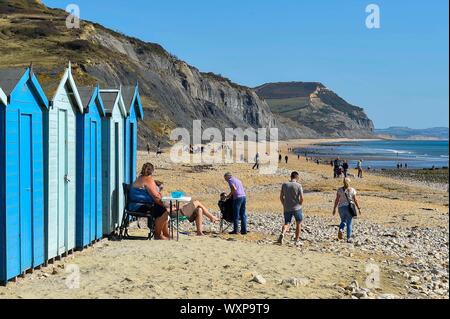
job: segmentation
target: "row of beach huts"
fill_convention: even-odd
[[[77,87],[72,74],[70,62],[61,79],[54,79],[58,85],[50,90],[41,85],[31,66],[27,69],[10,69],[0,70],[0,284],[3,284],[56,258],[78,249],[82,249],[112,233],[120,226],[124,204],[122,183],[131,183],[136,176],[137,146],[137,124],[144,117],[138,86],[107,89],[97,87]]]

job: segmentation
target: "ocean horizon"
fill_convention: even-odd
[[[321,143],[297,149],[296,153],[303,156],[307,155],[308,157],[326,159],[332,159],[339,157],[343,160],[348,160],[351,167],[355,167],[358,160],[363,160],[364,168],[379,169],[392,169],[397,168],[397,163],[412,169],[441,168],[449,166],[449,140],[368,140],[358,141],[354,141],[342,142]]]

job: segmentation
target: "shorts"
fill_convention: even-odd
[[[165,211],[166,213],[166,208],[156,204],[152,206],[148,205],[143,205],[136,211],[139,212],[146,213],[150,212],[150,215],[155,219],[157,219],[164,215]]]
[[[187,217],[190,223],[192,223],[196,221],[198,214],[198,210],[195,205],[194,202],[191,202],[181,208],[180,211],[183,216]]]
[[[284,215],[285,225],[290,225],[294,216],[297,223],[302,223],[303,219],[303,212],[301,208],[300,210],[299,210],[292,212],[285,212]]]

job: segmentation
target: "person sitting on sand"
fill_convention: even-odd
[[[195,222],[197,230],[197,236],[204,236],[203,229],[203,224],[204,216],[206,216],[212,223],[216,223],[220,221],[220,219],[210,213],[208,209],[199,201],[193,200],[180,208],[180,213],[189,219],[189,222],[193,223]],[[158,186],[161,192],[162,192],[164,188],[164,183],[157,181]]]
[[[162,201],[162,198],[157,185],[153,179],[154,167],[151,163],[147,163],[142,166],[141,174],[133,184],[129,192],[129,203],[128,208],[130,211],[141,212],[150,212],[151,216],[155,219],[155,239],[160,240],[169,240],[168,213],[166,206]]]
[[[302,207],[304,200],[303,189],[299,181],[299,173],[294,171],[291,175],[290,182],[283,184],[280,195],[280,199],[284,209],[284,224],[282,229],[282,233],[279,238],[278,243],[282,245],[284,241],[284,238],[291,225],[292,219],[294,217],[296,221],[296,226],[295,245],[299,245],[300,243],[301,227],[303,219],[303,214]]]
[[[349,208],[350,202],[354,202],[360,213],[361,211],[357,197],[357,193],[355,189],[350,186],[351,180],[348,178],[344,178],[344,186],[338,189],[333,212],[333,216],[336,215],[337,209],[340,215],[341,223],[339,227],[338,239],[342,240],[344,236],[344,230],[347,229],[347,242],[352,243],[353,223],[353,217]]]

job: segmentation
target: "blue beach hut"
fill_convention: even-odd
[[[125,151],[124,149],[125,161],[125,183],[131,184],[135,180],[137,172],[137,145],[138,141],[137,137],[138,131],[138,121],[144,119],[144,114],[139,92],[138,85],[134,86],[122,87],[122,93],[124,102],[127,109],[127,117],[125,121],[124,143]]]
[[[100,91],[99,87],[92,88],[86,87],[79,87],[79,93],[83,104],[84,112],[77,117],[77,205],[76,228],[76,247],[82,249],[96,240],[100,239],[103,235],[102,222],[102,146],[101,121],[105,114],[103,103],[100,95]]]
[[[41,265],[45,262],[44,214],[44,151],[43,126],[44,114],[48,106],[48,101],[31,67],[25,71],[16,69],[0,70],[0,217],[0,282],[4,283],[13,278]]]
[[[122,184],[125,182],[124,173],[124,125],[127,114],[121,91],[121,89],[113,89],[105,90],[101,89],[100,93],[105,109],[106,116],[102,119],[102,166],[103,174],[102,178],[103,208],[103,218],[102,223],[104,235],[110,235],[119,227],[122,219],[124,203]]]
[[[76,209],[76,117],[83,112],[83,106],[73,77],[70,62],[68,68],[64,70],[62,77],[55,76],[43,86],[44,90],[51,99],[49,103],[49,108],[45,115],[44,127],[45,153],[45,172],[46,176],[45,183],[45,200],[46,216],[45,214],[47,260],[60,256],[74,249],[75,245]]]

